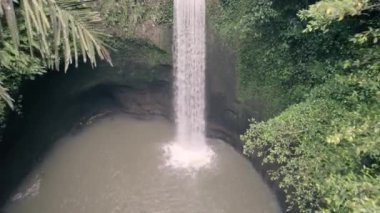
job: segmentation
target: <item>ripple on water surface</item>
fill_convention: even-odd
[[[174,147],[167,141],[173,141],[174,135],[173,125],[164,120],[141,121],[132,119],[122,115],[102,119],[74,135],[61,139],[40,166],[32,172],[10,199],[4,211],[11,213],[114,213],[118,212],[137,213],[263,213],[280,212],[276,199],[247,160],[228,145],[218,140],[209,140],[208,143],[214,153],[209,159],[208,165],[190,174],[182,169],[167,165],[168,159],[163,147],[169,147],[177,153],[187,154],[179,147]],[[181,156],[186,159],[194,156]],[[206,162],[201,158],[202,165]]]

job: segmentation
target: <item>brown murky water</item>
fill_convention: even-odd
[[[115,115],[98,121],[75,134],[61,139],[40,166],[32,172],[15,193],[5,208],[6,213],[114,213],[118,212],[129,213],[268,213],[281,212],[274,196],[261,178],[246,160],[230,146],[219,140],[208,140],[216,155],[211,166],[195,173],[166,167],[162,147],[174,138],[174,126],[165,120],[136,120],[123,115]]]

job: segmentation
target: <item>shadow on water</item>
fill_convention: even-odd
[[[105,64],[101,64],[94,70],[86,64],[80,65],[78,69],[70,69],[67,74],[52,71],[36,80],[26,82],[21,89],[22,101],[22,114],[13,113],[9,116],[3,139],[0,143],[0,212],[19,185],[27,176],[30,172],[40,164],[59,138],[76,130],[90,122],[92,118],[115,112],[129,110],[126,102],[133,99],[133,94],[145,95],[151,91],[167,91],[169,87],[171,69],[171,65],[127,61],[123,60],[123,54],[119,54],[122,62],[116,62],[116,66],[112,68]]]
[[[106,86],[100,86],[90,91],[86,92],[79,96],[69,99],[54,100],[54,98],[42,92],[38,94],[45,98],[32,107],[36,109],[30,113],[26,112],[24,117],[16,119],[7,127],[3,143],[1,145],[0,184],[1,198],[0,203],[2,207],[6,201],[19,184],[29,173],[37,165],[42,161],[45,155],[50,149],[59,137],[71,131],[84,117],[88,117],[110,107],[114,102],[107,93]],[[29,98],[28,94],[24,94],[26,98]],[[28,101],[23,102],[28,106]]]

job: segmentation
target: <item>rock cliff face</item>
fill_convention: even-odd
[[[172,30],[170,25],[158,25],[154,22],[150,20],[146,21],[145,21],[138,26],[136,27],[135,32],[136,37],[147,40],[151,42],[158,47],[168,52],[171,52],[172,48]]]
[[[226,137],[227,131],[230,136],[233,135],[234,141],[238,141],[238,135],[245,127],[246,123],[245,121],[247,116],[241,116],[240,109],[237,99],[237,92],[235,64],[235,57],[233,51],[229,48],[210,30],[208,30],[207,37],[207,58],[206,71],[207,115],[209,134],[216,137]],[[135,91],[133,101],[128,101],[129,104],[138,103],[140,107],[136,106],[131,107],[126,105],[126,100],[131,100],[130,91],[124,90],[118,90],[117,94],[124,106],[130,110],[135,109],[143,113],[143,109],[156,107],[156,110],[150,109],[155,114],[160,114],[172,119],[173,113],[169,110],[172,110],[172,102],[171,79],[165,82],[161,81],[162,90],[161,95],[158,88],[151,94],[152,91]],[[170,55],[172,50],[172,28],[168,25],[157,25],[150,21],[145,21],[135,29],[135,35],[150,42]],[[137,93],[143,96],[140,99],[137,95]],[[234,145],[240,146],[239,143]]]
[[[223,43],[211,30],[208,30],[207,37],[206,81],[207,103],[207,115],[209,134],[211,136],[223,139],[231,143],[236,147],[240,146],[238,135],[240,131],[239,122],[239,116],[237,98],[237,91],[235,65],[235,57],[233,52],[226,46]]]

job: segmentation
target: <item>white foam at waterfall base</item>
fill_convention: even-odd
[[[210,166],[215,154],[213,150],[206,144],[198,146],[192,146],[188,144],[179,142],[173,142],[164,146],[164,150],[166,159],[166,166],[176,169],[184,169],[190,171],[197,171],[203,168],[207,168]]]

